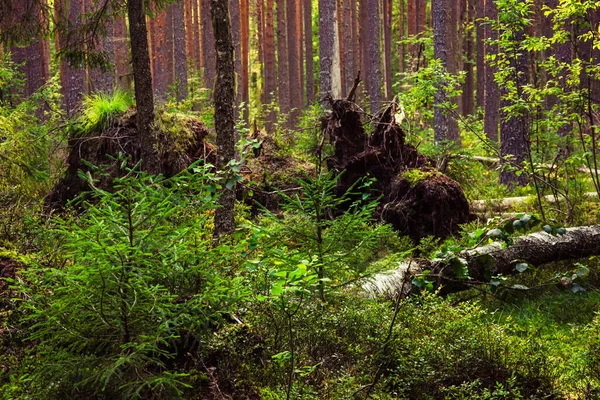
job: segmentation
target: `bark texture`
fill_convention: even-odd
[[[516,263],[524,262],[536,266],[556,261],[578,259],[600,254],[600,225],[568,228],[566,234],[559,236],[553,236],[544,232],[539,232],[517,238],[511,246],[505,248],[502,243],[495,243],[470,250],[466,250],[458,255],[467,261],[469,275],[474,282],[489,282],[491,277],[500,274],[506,275],[516,273],[515,267]],[[362,285],[362,289],[367,296],[374,297],[394,297],[399,294],[408,295],[411,291],[410,281],[414,275],[418,274],[427,269],[431,271],[432,276],[438,276],[436,286],[443,286],[442,293],[448,293],[467,289],[470,282],[458,280],[452,272],[453,268],[447,264],[424,260],[414,260],[402,263],[397,269],[375,275],[369,281]]]
[[[335,24],[336,4],[336,0],[318,0],[319,20],[319,35],[320,81],[320,89],[321,95],[329,94],[332,90],[332,71],[334,59],[335,37]]]
[[[177,100],[182,100],[186,98],[188,94],[187,79],[187,66],[186,41],[186,32],[185,25],[186,21],[183,3],[180,1],[173,4],[173,32],[174,54],[174,65],[175,83],[177,92],[176,95]]]
[[[287,113],[290,109],[290,96],[289,73],[288,61],[287,42],[287,23],[286,13],[285,0],[276,0],[277,16],[277,73],[279,108],[282,113]]]
[[[456,12],[453,6],[455,2],[448,0],[432,0],[432,16],[434,32],[434,54],[435,58],[440,60],[447,73],[452,74],[456,74],[456,22],[454,17]],[[445,88],[448,85],[443,81],[437,89],[434,99],[434,135],[437,142],[446,140],[459,141],[459,136],[458,125],[452,113],[444,103],[453,102],[457,100],[448,98]]]
[[[499,111],[500,103],[500,92],[497,84],[495,80],[495,75],[497,68],[491,60],[485,60],[485,82],[484,105],[484,131],[487,138],[492,141],[498,142]],[[495,22],[498,18],[498,9],[493,1],[486,1],[485,10],[485,15],[490,20]],[[490,40],[498,40],[498,32],[492,25],[488,24],[485,26],[486,38]],[[486,42],[485,45],[485,54],[497,54],[497,46]]]
[[[376,113],[381,106],[381,59],[380,55],[379,14],[378,0],[367,0],[368,10],[369,16],[367,26],[367,52],[366,56],[368,69],[364,73],[369,76],[368,85],[368,94],[370,98],[370,109],[371,113]]]
[[[128,8],[128,15],[132,54],[132,62],[137,112],[137,126],[141,144],[142,167],[147,171],[154,173],[160,172],[160,167],[155,149],[156,139],[152,129],[152,125],[154,118],[154,104],[153,89],[148,42],[148,35],[146,23],[146,16],[143,0],[128,0],[127,4]]]
[[[510,158],[510,163],[513,168],[504,168],[500,171],[500,183],[507,185],[512,189],[516,185],[524,186],[528,183],[527,175],[523,173],[518,176],[514,170],[514,168],[521,169],[526,158],[529,145],[529,123],[527,114],[523,111],[516,115],[509,115],[501,111],[501,125],[500,129],[501,157],[503,164],[508,164],[507,157]],[[524,53],[520,53],[511,56],[509,59],[512,72],[511,78],[516,86],[517,91],[516,96],[522,98],[522,88],[527,84],[528,74],[528,55]],[[511,100],[507,99],[505,92],[501,98],[502,108],[512,105]],[[518,43],[523,40],[525,36],[523,31],[520,31],[515,34],[515,41]]]
[[[485,18],[485,0],[477,0],[476,3],[476,75],[476,104],[478,108],[484,106],[485,84],[485,24],[483,19]]]
[[[313,58],[313,47],[312,38],[313,34],[312,23],[312,4],[311,0],[303,0],[303,6],[304,36],[305,58],[306,86],[306,103],[311,105],[314,100],[315,94],[315,88]]]
[[[235,158],[235,134],[234,111],[235,87],[234,49],[229,16],[229,9],[228,0],[210,0],[210,6],[215,40],[216,62],[216,77],[214,97],[215,113],[215,127],[217,135],[217,168],[223,170],[229,161]],[[234,211],[235,197],[235,188],[228,189],[225,185],[219,201],[221,207],[215,210],[214,225],[214,234],[216,238],[224,234],[232,233],[235,229]]]
[[[274,0],[266,0],[265,19],[265,29],[264,52],[265,64],[264,68],[265,90],[265,102],[268,106],[274,102],[277,88],[275,51],[274,32]],[[275,122],[275,110],[269,109],[266,116],[266,128],[269,133],[271,131]]]
[[[204,86],[210,89],[214,89],[215,79],[215,38],[211,21],[210,6],[211,0],[199,0],[201,12],[200,10],[201,21],[200,25],[201,29],[201,42],[202,48],[203,68]]]

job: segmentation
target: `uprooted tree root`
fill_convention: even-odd
[[[322,122],[322,129],[333,144],[335,154],[327,159],[328,167],[341,174],[336,190],[339,195],[343,194],[360,179],[367,177],[374,178],[376,182],[371,187],[375,194],[381,196],[381,203],[377,212],[380,219],[392,225],[397,231],[417,239],[430,235],[443,237],[457,231],[459,225],[470,220],[469,204],[459,184],[453,180],[434,169],[433,162],[419,153],[415,147],[405,143],[405,134],[395,120],[397,105],[395,101],[375,119],[375,130],[371,135],[367,135],[362,125],[360,111],[354,102],[347,100],[330,100],[332,111]]]
[[[69,155],[67,161],[68,166],[64,176],[54,187],[45,200],[45,205],[51,209],[61,209],[70,201],[82,193],[90,190],[89,184],[79,176],[79,171],[85,173],[90,172],[98,181],[96,186],[105,189],[110,188],[113,179],[121,173],[119,153],[129,157],[128,162],[130,168],[140,160],[142,138],[138,135],[135,110],[130,109],[127,113],[115,120],[103,130],[82,135],[73,134],[69,141]],[[209,132],[201,121],[189,116],[174,114],[159,113],[157,117],[156,132],[159,142],[160,169],[165,176],[172,176],[183,170],[199,159],[214,163],[216,149],[205,141]],[[95,175],[93,166],[103,168],[104,175]]]

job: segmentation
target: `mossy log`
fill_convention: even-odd
[[[556,261],[581,259],[595,255],[600,255],[600,225],[567,228],[566,234],[555,236],[542,231],[516,238],[511,246],[505,247],[503,243],[497,242],[461,252],[458,256],[466,262],[469,276],[468,280],[457,278],[452,265],[448,262],[425,260],[410,260],[402,262],[396,269],[377,274],[368,279],[362,286],[362,291],[369,297],[394,297],[400,295],[407,296],[412,292],[411,282],[414,277],[420,275],[426,270],[430,271],[428,277],[435,280],[435,286],[441,288],[441,293],[448,293],[455,292],[469,288],[474,284],[489,282],[492,277],[500,274],[509,275],[517,272],[515,267],[519,262],[537,266]]]

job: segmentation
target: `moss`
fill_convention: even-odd
[[[410,169],[402,173],[400,177],[406,181],[410,186],[411,189],[415,187],[419,183],[428,180],[441,174],[437,171],[433,170]]]

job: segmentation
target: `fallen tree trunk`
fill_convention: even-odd
[[[500,212],[508,210],[516,206],[529,200],[536,199],[532,196],[522,196],[518,197],[513,197],[484,200],[474,200],[470,202],[472,212],[479,213],[491,210]],[[546,195],[541,198],[552,204],[557,202],[555,195]],[[583,196],[593,198],[599,195],[595,192],[586,192]]]
[[[492,157],[470,155],[460,154],[452,154],[448,157],[453,158],[475,161],[480,162],[491,167],[500,167],[500,159]],[[587,174],[592,173],[597,175],[600,174],[600,171],[590,168],[586,166],[576,168],[577,172],[585,173]],[[553,170],[557,168],[557,165],[549,164],[537,164],[537,168],[538,167],[549,170]]]
[[[411,282],[415,276],[422,275],[424,270],[429,270],[428,278],[435,280],[434,285],[442,288],[443,293],[455,292],[469,288],[474,283],[488,283],[493,276],[512,274],[516,272],[515,265],[519,263],[525,263],[536,266],[542,265],[554,261],[578,259],[600,254],[600,225],[580,227],[568,228],[564,235],[554,236],[542,231],[516,238],[511,246],[505,248],[502,243],[498,242],[461,252],[456,256],[465,261],[468,271],[469,279],[462,279],[457,276],[456,270],[451,261],[409,260],[401,263],[396,269],[380,273],[373,276],[361,286],[363,291],[368,297],[394,297],[398,295],[406,296],[410,294],[412,290]]]

